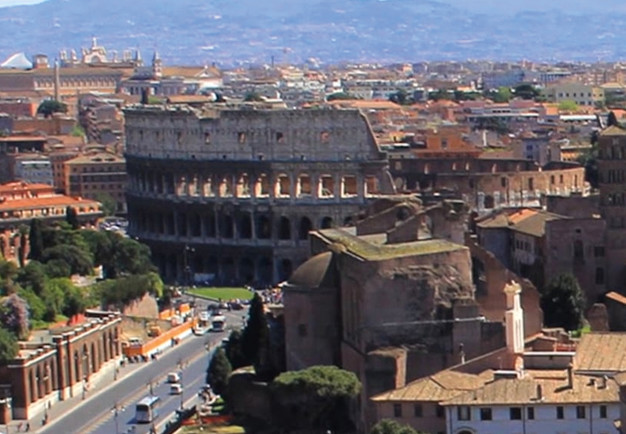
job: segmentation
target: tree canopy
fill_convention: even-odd
[[[262,299],[256,292],[251,301],[248,318],[247,322],[242,335],[242,351],[245,357],[247,363],[253,364],[258,374],[260,374],[266,362],[269,343],[269,334],[268,323],[266,318]]]
[[[369,434],[420,434],[410,426],[401,424],[395,420],[387,419],[383,419],[373,426]]]
[[[37,113],[46,116],[44,117],[49,117],[55,113],[67,113],[68,109],[67,105],[59,101],[55,100],[45,100],[38,106]]]
[[[515,96],[527,100],[531,100],[537,98],[541,93],[536,87],[531,84],[527,83],[522,83],[514,88],[514,92]]]
[[[580,329],[584,319],[583,315],[585,306],[585,298],[576,278],[571,273],[564,273],[553,278],[545,288],[541,296],[540,304],[545,316],[544,321],[547,327],[562,327],[567,331]]]
[[[29,334],[30,320],[28,305],[24,299],[13,293],[3,299],[0,305],[0,324],[9,331],[13,333],[17,338],[22,339],[26,338]]]
[[[9,361],[15,358],[18,354],[19,350],[17,340],[13,334],[4,328],[0,328],[0,364],[4,364]]]
[[[206,382],[211,385],[212,389],[218,394],[222,395],[226,392],[228,384],[228,380],[232,371],[232,367],[223,348],[219,347],[215,352],[211,360],[207,369]]]
[[[274,422],[287,429],[304,429],[329,428],[334,430],[344,428],[349,420],[349,401],[358,395],[361,389],[361,384],[354,373],[341,369],[335,366],[327,366],[317,365],[298,371],[288,371],[281,374],[274,379],[270,385],[272,395],[277,406],[275,410],[281,417]]]
[[[574,112],[578,111],[578,106],[576,102],[572,100],[562,100],[558,105],[558,110],[561,111]]]

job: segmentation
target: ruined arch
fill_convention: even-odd
[[[293,264],[291,260],[289,259],[283,259],[280,261],[279,268],[279,279],[281,282],[289,279],[293,271]]]
[[[308,239],[308,234],[312,229],[312,225],[311,220],[307,217],[303,217],[300,219],[299,228],[299,238],[300,240],[304,240]]]
[[[255,268],[254,263],[252,259],[248,257],[242,257],[239,262],[239,280],[243,283],[248,284],[254,282],[255,272]]]
[[[223,214],[221,220],[220,234],[222,238],[233,238],[234,234],[233,227],[233,220],[232,216],[227,214]]]
[[[239,216],[238,229],[239,233],[239,237],[244,239],[248,239],[252,238],[252,223],[250,213],[243,213]]]
[[[291,222],[289,218],[284,216],[281,216],[279,220],[278,229],[278,235],[280,240],[290,240],[291,238]]]
[[[259,215],[256,220],[257,227],[256,228],[257,238],[262,239],[269,239],[272,235],[272,231],[270,219],[265,215]]]
[[[333,227],[333,220],[331,217],[327,216],[321,220],[320,228],[323,229],[327,229]]]

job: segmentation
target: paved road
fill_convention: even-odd
[[[178,370],[182,360],[184,389],[183,397],[185,401],[197,392],[204,383],[206,369],[209,358],[207,344],[213,349],[230,331],[219,333],[209,333],[202,336],[192,336],[182,341],[178,346],[166,351],[156,360],[148,362],[134,373],[122,379],[101,391],[92,390],[88,399],[80,402],[72,411],[50,421],[48,425],[42,428],[39,432],[52,434],[61,433],[116,433],[116,426],[113,408],[117,406],[126,410],[118,412],[117,420],[118,432],[123,433],[133,426],[137,427],[135,432],[139,433],[148,432],[150,426],[142,425],[134,425],[134,404],[143,397],[149,395],[149,384],[153,383],[153,392],[162,397],[161,413],[157,423],[170,419],[174,410],[180,406],[180,396],[176,395],[168,396],[169,387],[164,384],[167,373]],[[225,312],[231,326],[240,327],[242,316],[247,316],[247,311]]]

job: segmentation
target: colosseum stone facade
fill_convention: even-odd
[[[237,109],[194,108],[187,106],[137,106],[126,109],[126,154],[129,183],[127,197],[129,217],[129,234],[151,246],[154,260],[165,280],[189,283],[194,275],[221,284],[249,283],[264,284],[285,280],[297,266],[308,258],[308,231],[349,223],[371,197],[394,191],[385,154],[380,152],[367,119],[357,110],[327,109],[294,110],[245,108]]]

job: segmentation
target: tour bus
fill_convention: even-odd
[[[137,423],[150,423],[155,420],[158,416],[158,407],[160,399],[158,396],[149,396],[140,400],[136,405],[136,412],[135,419]]]
[[[212,317],[211,321],[211,330],[214,332],[221,332],[225,330],[226,324],[226,317],[223,315],[217,315]]]

